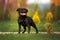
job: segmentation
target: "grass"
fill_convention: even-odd
[[[17,21],[12,21],[6,20],[8,21],[0,21],[0,32],[14,32],[12,31],[17,32],[18,30],[18,25]],[[41,32],[45,32],[46,31],[44,27],[44,22],[40,22],[42,23],[36,24],[39,31]],[[59,24],[55,21],[51,23],[55,26],[53,27],[55,32],[58,31],[56,32],[60,32],[60,24]],[[35,29],[31,27],[31,31],[35,31]],[[22,29],[23,31],[23,26]]]
[[[44,34],[0,34],[0,40],[60,40],[60,34],[50,34],[52,35]],[[8,21],[0,21],[0,32],[17,32],[18,30],[18,26],[17,21],[10,21],[6,20]],[[40,22],[42,23],[36,24],[40,32],[41,31],[43,32],[46,31],[44,27],[44,22]],[[60,26],[55,20],[52,24],[54,25],[55,30],[53,31],[59,31],[60,33]],[[32,28],[31,26],[31,31],[36,31]],[[23,28],[22,29],[23,31]]]
[[[15,34],[17,35],[13,34],[3,34],[5,35],[0,35],[0,40],[60,40],[60,35],[52,34],[53,35],[41,34]]]

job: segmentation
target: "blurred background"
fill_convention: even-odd
[[[18,30],[17,26],[18,28],[17,18],[18,20],[18,14],[16,10],[18,8],[22,8],[23,7],[27,8],[29,12],[28,13],[27,15],[31,17],[34,21],[38,27],[39,31],[46,31],[44,25],[45,24],[48,23],[53,24],[53,29],[56,29],[53,31],[60,31],[59,27],[60,29],[60,24],[59,26],[60,22],[60,0],[0,0],[0,31],[17,31]],[[33,27],[32,30],[34,30]],[[47,24],[47,25],[48,25],[49,24]]]
[[[44,17],[46,13],[47,11],[48,10],[54,12],[53,15],[54,15],[54,19],[57,20],[59,19],[60,15],[59,10],[60,12],[59,7],[60,9],[60,0],[44,0],[46,1],[42,0],[0,0],[0,20],[8,20],[6,19],[10,20],[14,20],[17,19],[18,14],[16,10],[16,9],[20,7],[21,9],[21,7],[25,7],[29,9],[29,14],[28,12],[29,16],[33,17],[31,16],[35,14],[34,13],[38,8],[38,14],[42,17]],[[42,16],[43,14],[44,16]]]

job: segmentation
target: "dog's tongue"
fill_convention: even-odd
[[[21,13],[21,15],[27,15],[25,13]]]
[[[22,15],[26,15],[24,12]]]

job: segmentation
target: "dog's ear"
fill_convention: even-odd
[[[15,11],[20,11],[20,8],[19,8]]]

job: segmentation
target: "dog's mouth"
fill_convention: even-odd
[[[24,16],[25,15],[27,14],[25,13],[20,13],[20,15]]]

